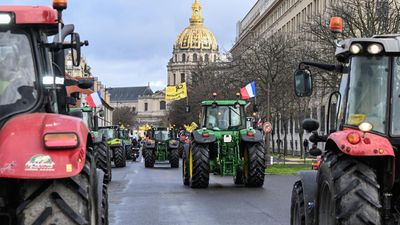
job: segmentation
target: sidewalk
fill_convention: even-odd
[[[306,157],[306,159],[301,159],[300,157],[286,156],[286,158],[282,157],[284,156],[282,155],[275,156],[277,155],[273,156],[273,164],[283,165],[281,164],[290,165],[309,165],[316,161],[316,158],[314,157]],[[267,163],[267,165],[271,165],[271,160],[269,159]]]

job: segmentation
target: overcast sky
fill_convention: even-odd
[[[83,49],[83,53],[92,69],[92,73],[96,76],[108,87],[143,86],[150,82],[153,90],[161,89],[166,85],[167,73],[166,66],[172,55],[172,47],[181,31],[188,26],[191,15],[191,6],[194,0],[68,0],[68,10],[64,13],[64,22],[76,24],[76,31],[80,33],[82,40],[89,40],[90,46]],[[241,20],[256,2],[256,0],[200,0],[203,7],[203,16],[205,20],[205,26],[214,33],[219,43],[222,52],[230,49],[235,40],[236,26],[237,21]],[[37,5],[51,5],[51,0],[11,0],[0,4]]]

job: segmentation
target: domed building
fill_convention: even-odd
[[[173,49],[173,56],[170,60],[167,67],[168,69],[168,85],[171,86],[177,85],[186,81],[190,81],[192,75],[191,71],[199,65],[199,63],[205,63],[214,62],[219,59],[219,47],[216,39],[214,35],[211,31],[204,27],[204,20],[202,16],[202,8],[199,1],[195,0],[192,6],[192,16],[190,19],[190,24],[178,37]]]

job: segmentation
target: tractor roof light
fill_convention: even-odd
[[[376,44],[372,44],[368,46],[368,52],[371,54],[375,55],[381,53],[383,50],[383,46],[379,44],[374,43]]]
[[[343,19],[340,17],[333,17],[330,19],[329,30],[335,33],[342,33],[343,29]]]
[[[8,25],[14,22],[13,19],[14,21],[14,16],[10,13],[0,13],[0,25]]]
[[[66,3],[69,1],[65,0],[53,0],[53,8],[57,10],[64,10],[66,9],[68,4]]]
[[[355,55],[359,54],[359,52],[360,54],[362,50],[362,46],[359,44],[352,44],[350,47],[350,52]]]

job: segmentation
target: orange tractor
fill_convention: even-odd
[[[91,88],[92,83],[69,80],[65,76],[65,50],[71,50],[74,66],[78,66],[80,61],[80,49],[88,42],[81,42],[78,34],[74,32],[74,25],[63,25],[61,12],[67,8],[67,0],[53,0],[53,8],[32,6],[0,6],[0,173],[0,224],[5,225],[60,224],[66,225],[87,224],[93,225],[108,224],[108,213],[107,190],[103,181],[104,173],[96,167],[97,155],[93,148],[92,138],[89,130],[81,119],[71,116],[68,105],[73,105],[76,99],[67,95],[66,86],[77,85],[85,90]],[[54,42],[47,41],[54,36]]]

